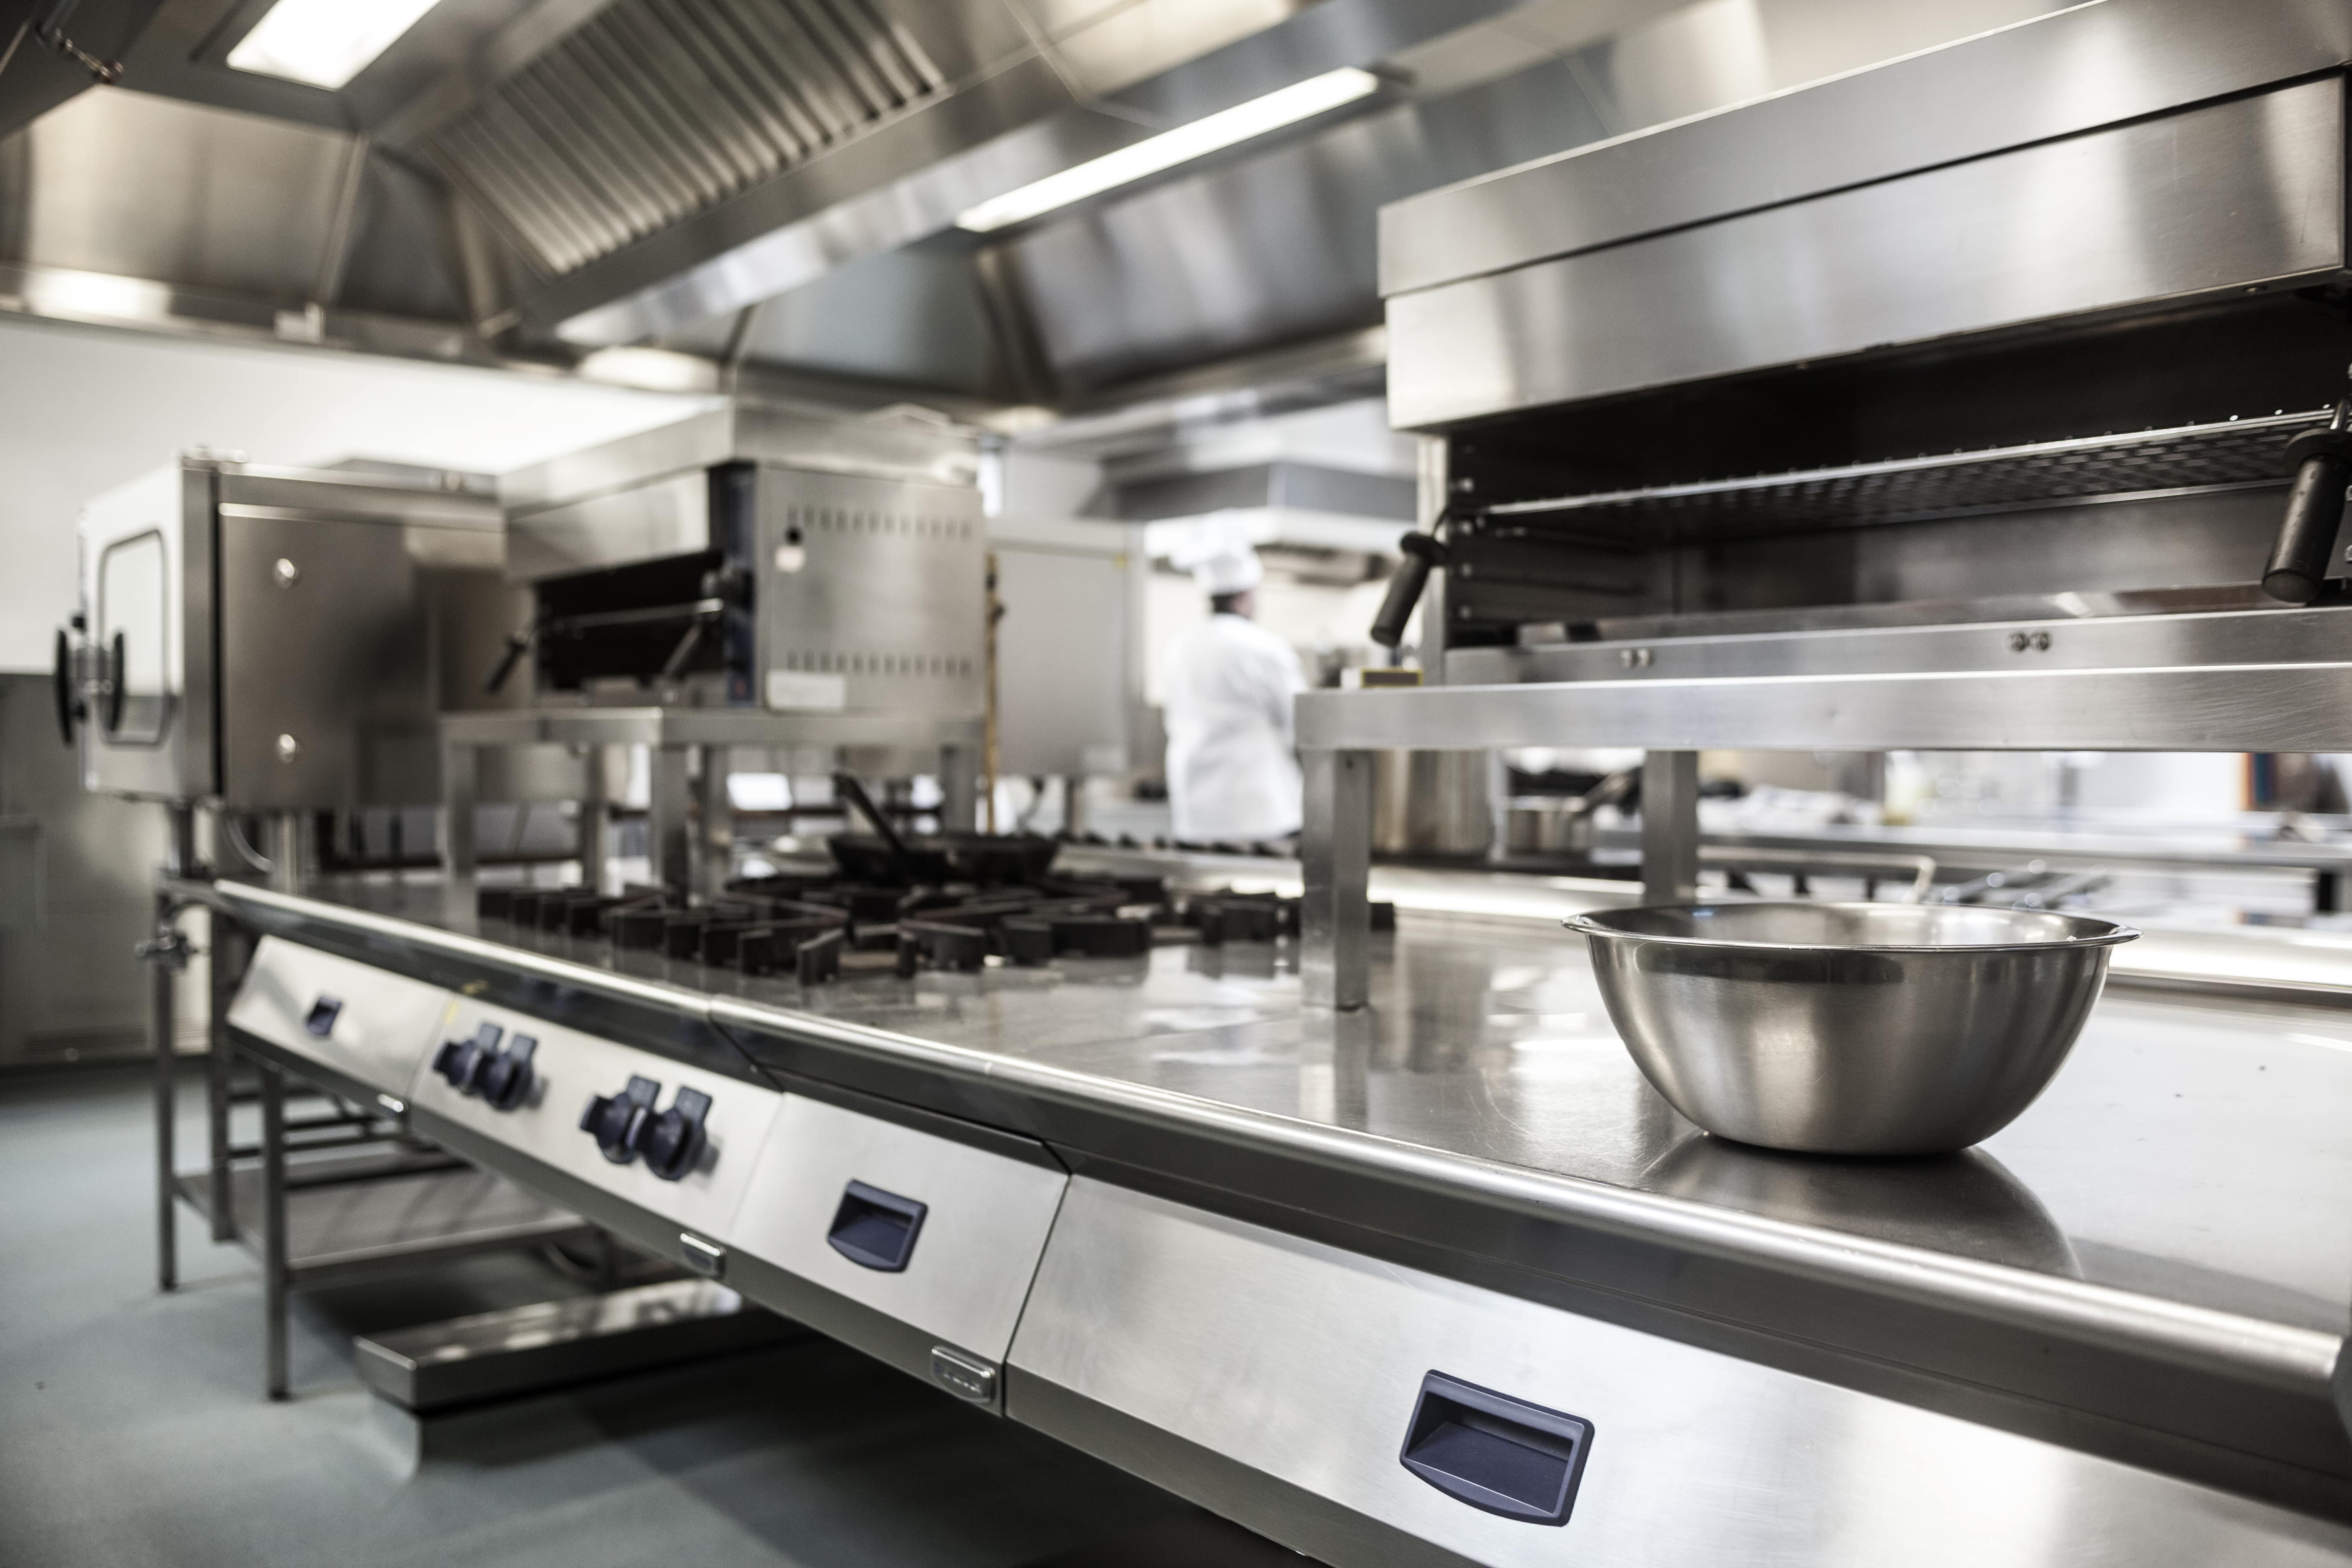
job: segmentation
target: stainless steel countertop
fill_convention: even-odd
[[[2108,995],[2048,1091],[2010,1128],[1968,1154],[1929,1161],[1843,1161],[1768,1154],[1703,1135],[1647,1087],[1609,1025],[1580,943],[1537,921],[1404,911],[1392,947],[1382,942],[1370,1009],[1352,1016],[1303,1007],[1288,949],[1160,947],[1147,960],[1062,961],[1050,969],[856,977],[813,990],[632,953],[617,963],[599,942],[477,927],[469,912],[446,910],[438,887],[376,885],[320,889],[313,900],[525,951],[688,1002],[719,999],[789,1023],[800,1018],[1059,1074],[1108,1094],[1134,1089],[1378,1140],[1400,1154],[1454,1157],[1911,1247],[2310,1332],[2340,1337],[2352,1312],[2352,1016],[2315,1008]],[[1454,906],[1475,905],[1475,879],[1455,880]],[[1563,883],[1548,898],[1585,899]]]

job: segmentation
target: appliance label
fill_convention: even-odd
[[[846,679],[844,675],[772,669],[766,673],[766,706],[774,710],[839,711],[846,707]]]

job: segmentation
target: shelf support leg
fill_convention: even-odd
[[[581,885],[591,892],[604,891],[607,858],[606,841],[611,810],[607,795],[605,771],[605,748],[593,743],[583,748],[583,792],[578,802],[575,826],[576,851],[581,866]]]
[[[168,1292],[177,1288],[175,1168],[176,1068],[174,1039],[176,1030],[175,994],[177,934],[173,924],[175,910],[172,894],[158,889],[155,899],[155,936],[140,950],[149,967],[151,1045],[153,1054],[154,1121],[159,1289]]]
[[[211,954],[208,971],[210,1008],[206,1072],[208,1163],[212,1241],[223,1244],[236,1239],[230,1152],[234,1060],[228,1037],[227,1013],[247,963],[250,942],[245,929],[220,910],[211,910]]]
[[[968,832],[975,829],[979,810],[978,782],[975,773],[975,761],[969,747],[943,746],[940,751],[940,786],[942,797],[940,812],[943,832]]]
[[[478,752],[472,744],[445,741],[442,749],[441,853],[448,885],[454,889],[475,881],[478,870],[477,818]]]
[[[1641,834],[1643,902],[1650,904],[1687,902],[1696,896],[1699,855],[1697,752],[1688,751],[1650,752],[1645,754],[1642,789]]]
[[[1300,852],[1303,874],[1300,966],[1305,998],[1309,1005],[1348,1010],[1364,1006],[1368,1003],[1370,939],[1368,892],[1371,825],[1373,752],[1318,750],[1303,752],[1305,795]]]
[[[287,1176],[285,1156],[286,1074],[272,1063],[257,1060],[261,1089],[263,1199],[263,1268],[265,1290],[267,1394],[269,1400],[286,1400],[289,1392],[288,1326],[288,1247],[286,1225]]]
[[[732,748],[713,745],[699,748],[699,775],[696,784],[697,825],[693,875],[696,889],[709,898],[722,893],[732,864],[733,829],[731,800],[727,790],[732,754]]]
[[[693,829],[690,820],[691,788],[688,774],[689,747],[656,744],[649,749],[648,851],[656,884],[681,897],[691,891],[695,881]]]

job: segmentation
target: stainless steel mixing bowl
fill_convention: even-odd
[[[1631,908],[1576,917],[1566,923],[1587,937],[1608,1012],[1643,1073],[1671,1104],[1703,1129],[1751,1144],[1805,1152],[1886,1155],[1944,1152],[1972,1145],[2005,1126],[2039,1095],[2066,1057],[2103,986],[2111,949],[2139,932],[2104,920],[2054,913],[1972,907],[1860,903],[1758,903]]]

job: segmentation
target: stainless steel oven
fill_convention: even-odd
[[[457,477],[430,481],[357,472],[283,470],[191,455],[89,501],[80,516],[81,637],[58,636],[57,689],[60,723],[79,748],[86,788],[131,796],[266,810],[427,803],[438,795],[436,716],[442,707],[478,705],[466,695],[511,615],[514,592],[503,584],[503,520],[486,486]]]

